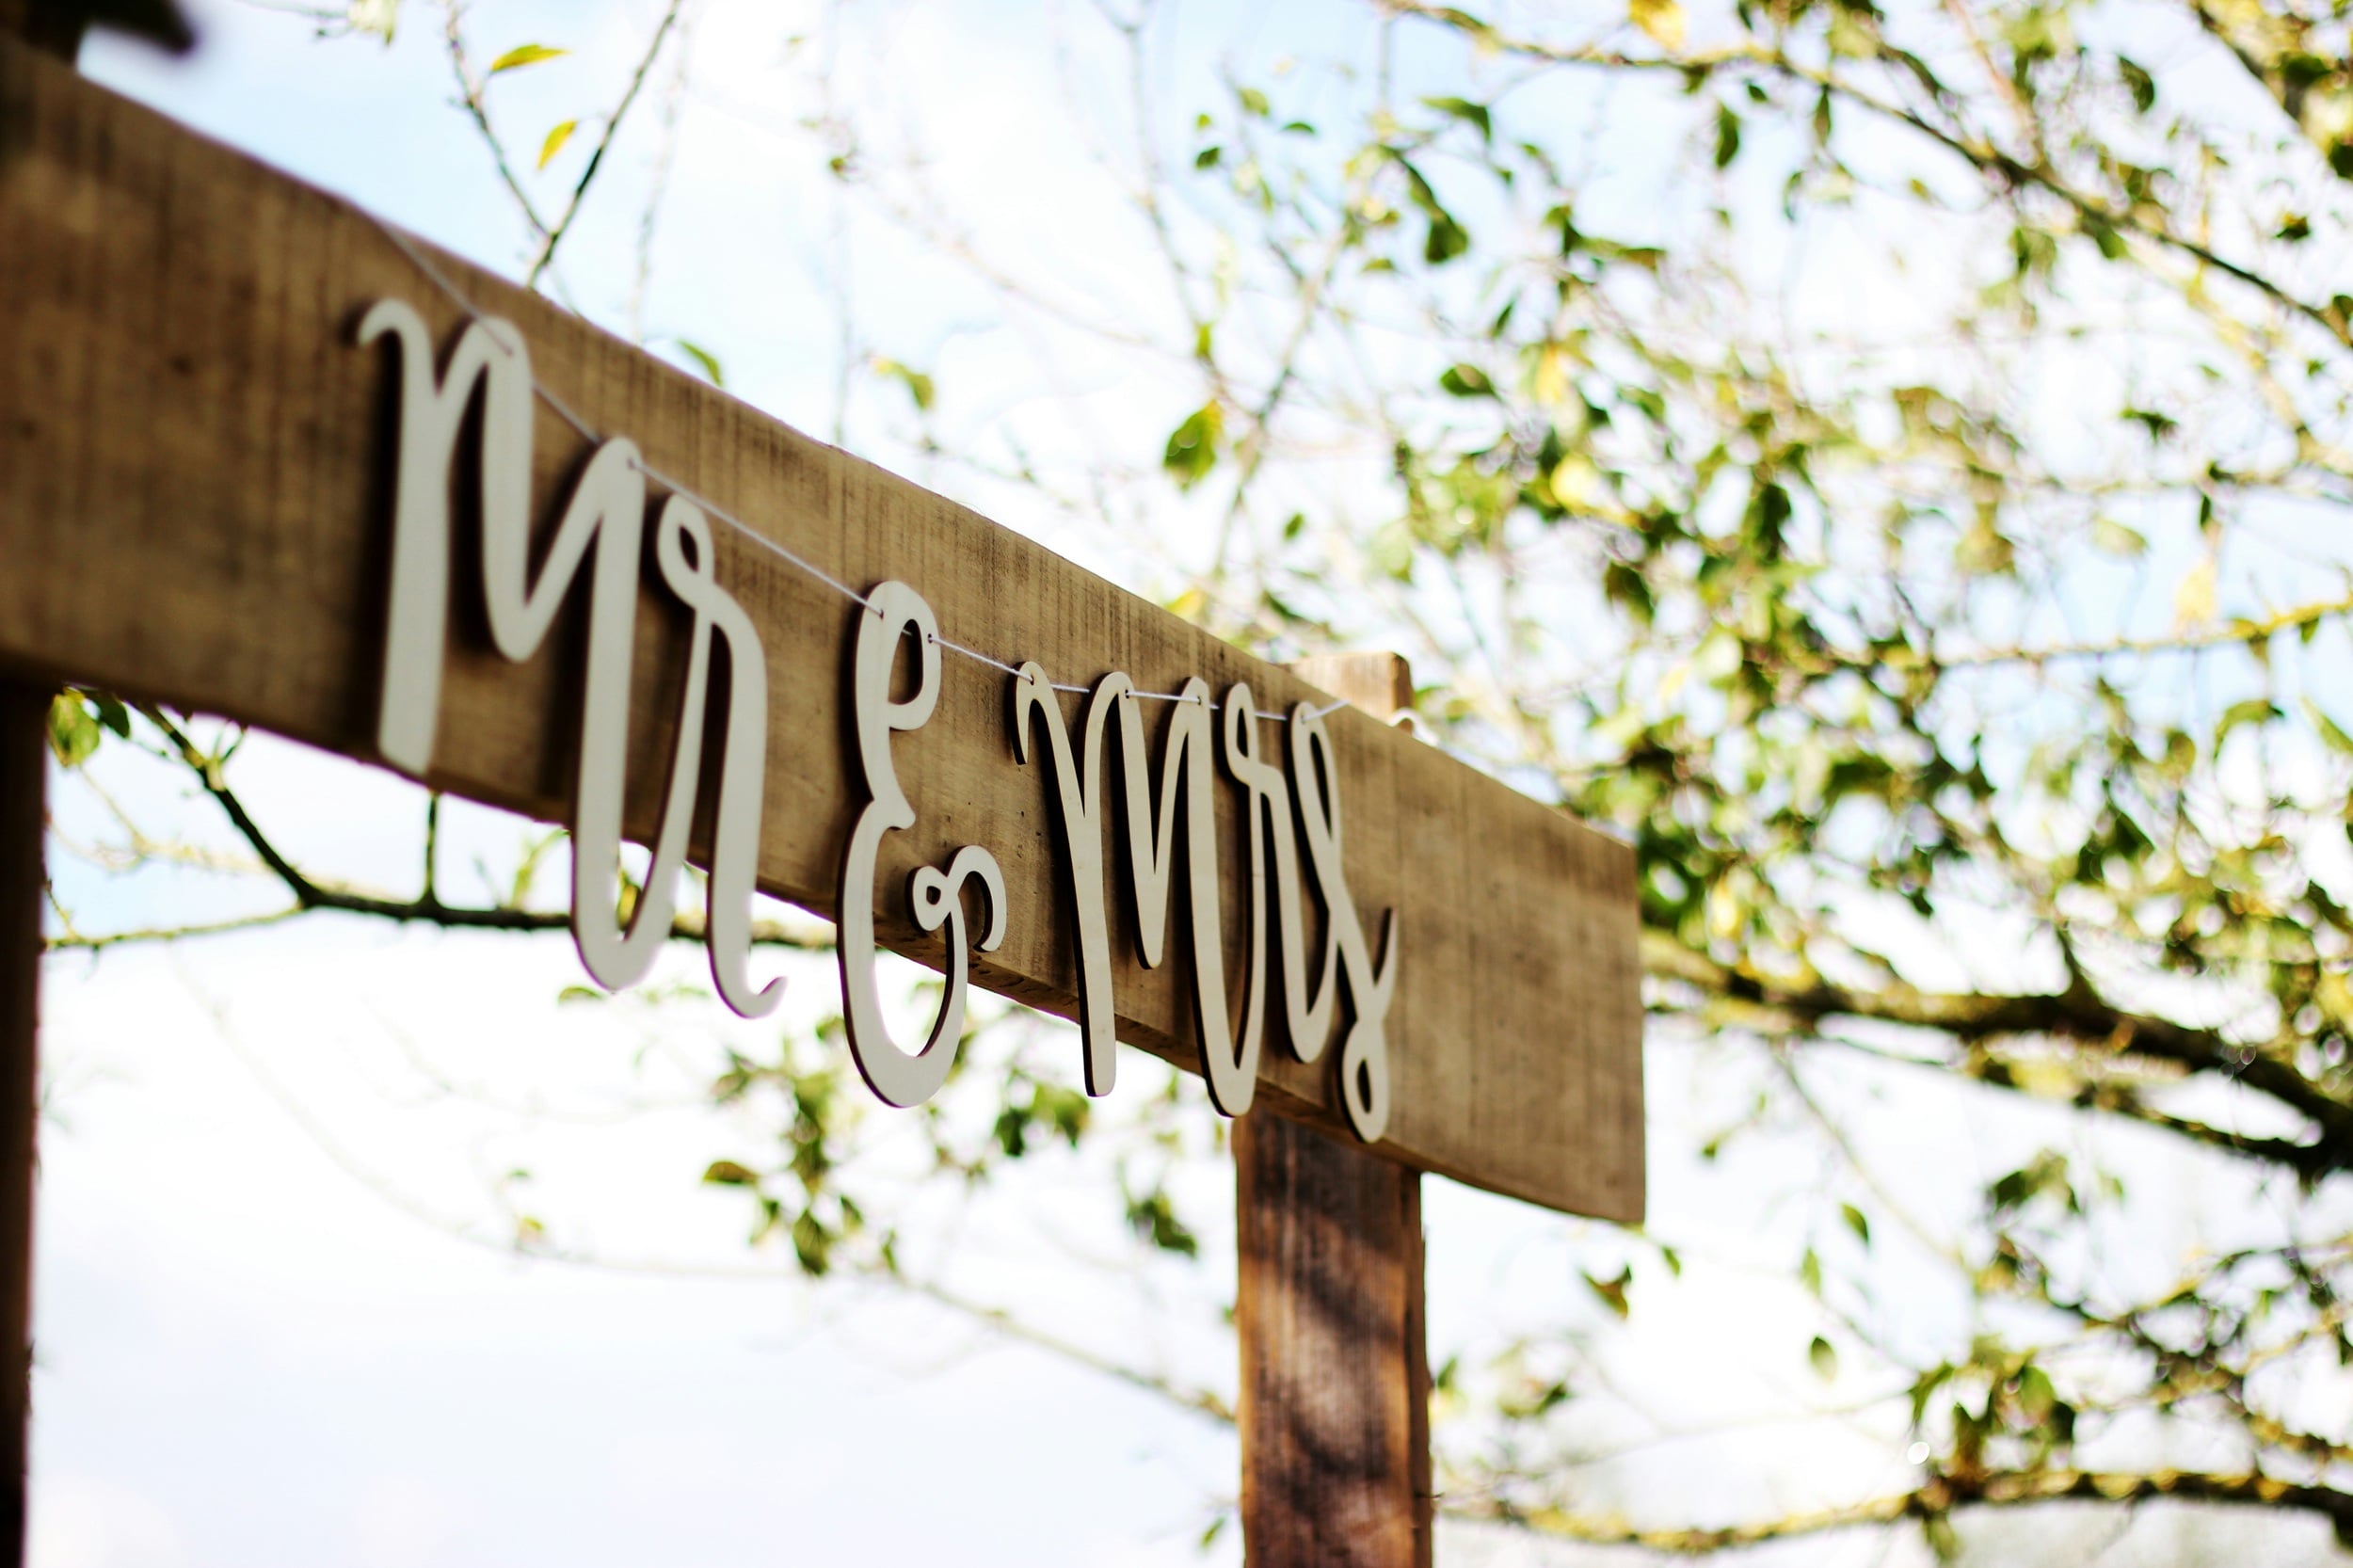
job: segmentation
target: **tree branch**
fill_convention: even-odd
[[[218,760],[206,754],[169,714],[152,704],[140,704],[137,711],[159,729],[269,872],[284,886],[295,901],[293,908],[210,925],[144,930],[93,936],[67,935],[49,943],[52,948],[93,951],[110,946],[232,931],[284,920],[301,913],[328,910],[446,928],[529,933],[568,930],[572,921],[568,912],[532,909],[518,904],[458,906],[443,904],[429,887],[416,899],[401,899],[314,878],[296,866],[269,840],[225,780]],[[759,921],[750,936],[754,945],[830,952],[831,942],[775,921]],[[670,937],[677,940],[702,940],[707,930],[703,916],[680,911],[671,921]]]
[[[603,131],[573,189],[564,211],[552,226],[544,227],[541,245],[523,280],[525,289],[535,289],[570,228],[625,119],[640,92],[664,45],[678,21],[687,0],[671,0],[619,102],[607,118]]]
[[[2011,664],[2042,665],[2126,655],[2142,655],[2194,651],[2224,646],[2258,644],[2282,632],[2295,631],[2343,615],[2353,614],[2353,595],[2297,606],[2256,619],[2233,619],[2206,629],[2159,637],[2120,637],[2099,642],[2065,645],[2042,648],[2012,648],[1950,656],[1926,655],[1922,662],[1948,670]]]
[[[2353,1169],[2353,1108],[2329,1095],[2287,1064],[2232,1043],[2219,1033],[2116,1008],[2082,984],[2057,993],[2017,995],[1929,993],[1895,981],[1867,994],[1819,983],[1792,987],[1719,964],[1663,932],[1646,929],[1641,936],[1643,969],[1774,1016],[1762,1021],[1792,1032],[1817,1033],[1827,1021],[1845,1016],[1937,1032],[1969,1043],[2009,1035],[2055,1038],[2229,1078],[2281,1102],[2314,1123],[2320,1135],[2311,1144],[2236,1139],[2241,1151],[2281,1160],[2311,1175]],[[2001,1087],[2015,1086],[1998,1077],[1979,1075]]]
[[[444,33],[446,47],[459,89],[459,98],[490,152],[497,172],[536,237],[544,237],[549,232],[549,224],[543,219],[506,155],[504,143],[488,120],[486,100],[486,84],[472,73],[462,33],[463,0],[444,0]]]
[[[1659,1552],[1694,1556],[1796,1537],[1915,1519],[1926,1523],[1965,1507],[2018,1507],[2076,1498],[2122,1505],[2158,1499],[2305,1510],[2329,1518],[2342,1535],[2353,1534],[2353,1494],[2253,1473],[2223,1474],[2165,1470],[2144,1473],[2057,1469],[1993,1472],[1973,1477],[1933,1475],[1913,1490],[1839,1507],[1787,1515],[1780,1519],[1717,1528],[1644,1528],[1590,1518],[1552,1506],[1527,1507],[1500,1498],[1447,1501],[1442,1509],[1451,1515],[1515,1525],[1557,1538],[1589,1544],[1638,1546]]]
[[[1838,76],[1831,68],[1807,65],[1779,49],[1753,42],[1673,55],[1642,56],[1588,46],[1562,47],[1512,35],[1459,8],[1416,0],[1374,0],[1387,13],[1416,17],[1462,32],[1502,53],[1555,64],[1613,70],[1674,72],[1689,77],[1727,67],[1746,67],[1806,84],[1880,118],[1913,130],[2008,187],[2029,185],[2041,189],[2072,209],[2080,219],[2122,233],[2132,233],[2227,275],[2317,327],[2341,346],[2353,347],[2353,322],[2302,299],[2252,270],[2219,255],[2205,244],[2144,219],[2136,210],[2118,209],[2076,188],[2041,154],[2026,162],[1983,141],[1971,139],[1930,121],[1916,110],[1876,95]]]

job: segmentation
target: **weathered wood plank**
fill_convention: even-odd
[[[13,43],[0,43],[0,666],[40,679],[72,676],[243,720],[345,755],[368,756],[377,688],[389,526],[389,367],[351,344],[357,312],[384,296],[408,298],[443,333],[461,320],[368,216],[94,87]],[[1552,1207],[1632,1221],[1641,1214],[1640,1016],[1630,852],[1371,719],[1343,712],[1330,723],[1344,786],[1346,874],[1369,924],[1397,907],[1404,956],[1389,1021],[1395,1108],[1382,1155]],[[1147,689],[1248,680],[1265,708],[1316,696],[1312,688],[916,486],[811,440],[479,270],[439,259],[472,299],[524,329],[538,374],[600,431],[631,436],[653,464],[851,583],[903,579],[931,600],[945,635],[1078,683],[1123,668]],[[920,823],[886,841],[884,941],[937,961],[903,900],[907,872],[965,842],[987,846],[1004,867],[1012,931],[975,979],[1054,1012],[1075,1010],[1075,961],[1057,886],[1046,771],[1014,763],[1006,676],[951,658],[937,716],[894,746]],[[858,806],[842,709],[853,606],[744,540],[722,537],[718,575],[759,624],[770,662],[771,726],[760,883],[777,896],[827,914],[842,847]],[[434,785],[545,819],[566,814],[576,727],[577,631],[520,667],[500,662],[461,610],[444,695]],[[1120,1036],[1192,1066],[1183,964],[1145,970],[1117,937]],[[674,610],[647,591],[640,618],[632,758],[664,756],[683,636]],[[1276,1112],[1338,1128],[1335,1051],[1308,1066],[1269,1049],[1260,1096]],[[534,482],[544,504],[584,456],[579,438],[542,413]],[[1230,933],[1239,931],[1239,811],[1222,801]],[[640,760],[630,779],[633,832],[658,812],[656,766]]]
[[[1244,1118],[1234,1128],[1239,1260],[1236,1318],[1241,1367],[1239,1417],[1242,1462],[1241,1517],[1246,1560],[1255,1568],[1429,1568],[1432,1560],[1428,1369],[1419,1173],[1376,1159],[1314,1128],[1270,1118]],[[1413,693],[1405,660],[1371,653],[1302,662],[1296,672],[1382,719],[1410,705]]]

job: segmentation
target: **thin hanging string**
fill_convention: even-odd
[[[632,459],[632,466],[645,477],[683,499],[752,543],[856,604],[872,611],[869,598],[827,571],[642,459]],[[365,216],[456,309],[477,324],[490,319],[400,230],[369,212]],[[561,421],[590,445],[600,445],[605,439],[535,375],[532,383],[535,395]],[[1021,677],[1023,671],[1017,666],[934,632],[927,636],[931,644],[1006,674]],[[1124,694],[1136,699],[1176,702],[1201,702],[1213,712],[1221,705],[1193,695],[1132,691]],[[1338,701],[1307,711],[1312,717],[1321,718],[1350,704]],[[1091,688],[1054,681],[1053,691],[1085,695]],[[1254,717],[1280,722],[1285,715],[1254,711]],[[490,335],[503,351],[513,352],[512,346],[495,332]]]

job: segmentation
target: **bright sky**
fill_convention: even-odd
[[[964,1318],[881,1290],[799,1285],[777,1255],[745,1249],[744,1203],[696,1179],[714,1157],[760,1158],[764,1127],[699,1103],[725,1041],[760,1039],[699,1009],[556,1003],[580,971],[564,943],[438,936],[325,918],[261,935],[51,964],[43,1046],[49,1075],[39,1239],[33,1561],[40,1568],[829,1563],[1236,1563],[1235,1538],[1196,1545],[1238,1474],[1232,1434],[1055,1356],[997,1340]],[[804,429],[831,434],[840,355],[832,304],[845,290],[883,352],[938,374],[947,440],[1033,404],[1036,429],[1144,465],[1185,406],[1182,379],[1039,341],[996,294],[869,216],[846,214],[797,121],[808,74],[785,57],[804,8],[714,2],[704,22],[646,327],[718,352],[733,391]],[[1785,1168],[1699,1165],[1686,1151],[1741,1114],[1751,1082],[1672,1044],[1651,1053],[1654,1223],[1706,1242],[1676,1285],[1644,1264],[1636,1324],[1611,1340],[1611,1375],[1648,1421],[1597,1429],[1596,1443],[1647,1445],[1594,1472],[1597,1488],[1729,1518],[1902,1484],[1881,1427],[1814,1429],[1795,1464],[1783,1427],[1679,1443],[1687,1427],[1880,1392],[1851,1380],[1823,1386],[1801,1358],[1811,1309],[1786,1271],[1801,1219],[1757,1196],[1788,1187]],[[1062,11],[969,1],[861,13],[872,54],[841,60],[832,80],[931,152],[928,174],[1013,274],[1050,279],[1093,320],[1165,309],[1137,279],[1142,241],[1064,107],[1101,62],[1054,51]],[[181,67],[102,40],[84,57],[90,75],[489,265],[517,271],[520,235],[472,130],[452,110],[436,15],[417,1],[395,46],[313,44],[302,22],[233,3],[201,7],[207,47]],[[1230,1288],[1230,1237],[1211,1236],[1203,1272],[1108,1281],[1068,1244],[1105,1214],[1103,1164],[1050,1160],[995,1198],[949,1252],[957,1286],[1130,1358],[1230,1386],[1212,1306]],[[1429,1200],[1433,1344],[1491,1344],[1513,1327],[1599,1322],[1577,1269],[1609,1276],[1639,1251],[1620,1238],[1433,1180]],[[263,741],[238,765],[258,811],[300,856],[388,884],[412,876],[418,798],[384,776]],[[575,53],[499,86],[519,145],[610,95],[654,8],[518,0],[476,8],[482,52],[539,40]],[[1839,1096],[1901,1128],[1933,1215],[1999,1169],[1967,1104],[1924,1101],[1917,1079],[1855,1073]],[[1333,47],[1360,8],[1193,7],[1169,98],[1206,95],[1218,61]],[[568,251],[567,283],[592,317],[624,326],[645,159],[623,160]],[[60,889],[89,926],[186,918],[245,896],[204,878],[75,874]],[[1154,557],[953,470],[917,476],[1001,501],[1000,519],[1148,590]],[[521,1167],[517,1200],[616,1270],[528,1260],[498,1247],[502,1176]],[[1449,1526],[1440,1539],[1447,1562],[1626,1561]],[[158,772],[116,762],[104,777],[134,808],[202,826],[205,809]],[[515,824],[459,810],[445,865],[511,855]],[[1912,1548],[1845,1540],[1770,1555],[1784,1563],[1909,1562]],[[854,443],[904,412],[866,387],[846,416]],[[831,983],[824,969],[795,974],[793,1016],[813,1016]],[[93,832],[95,804],[61,789],[60,825]],[[1203,1211],[1228,1211],[1213,1160],[1194,1177]],[[2230,1192],[2153,1192],[2190,1218]],[[1966,1331],[1923,1306],[1923,1337]]]

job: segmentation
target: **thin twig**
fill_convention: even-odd
[[[1567,66],[1636,72],[1653,71],[1691,76],[1728,67],[1760,71],[1804,83],[1878,117],[1911,129],[2007,185],[2031,185],[2052,195],[2086,222],[2139,237],[2229,276],[2317,327],[2340,345],[2353,347],[2353,323],[2299,297],[2266,278],[2217,253],[2206,244],[2143,217],[2137,209],[2115,207],[2077,188],[2041,155],[2026,161],[1936,124],[1915,110],[1877,95],[1840,76],[1833,67],[1809,65],[1761,42],[1743,42],[1714,49],[1650,56],[1592,46],[1555,46],[1510,34],[1456,8],[1417,0],[1375,0],[1384,11],[1420,18],[1468,35],[1500,52]]]
[[[571,227],[630,110],[638,96],[656,59],[685,7],[686,0],[671,0],[619,102],[606,119],[603,132],[572,190],[562,216],[544,229],[539,249],[526,272],[522,287],[535,289]]]
[[[460,100],[490,152],[497,172],[536,238],[543,238],[550,230],[507,156],[504,143],[488,120],[486,98],[487,84],[472,72],[461,27],[466,0],[444,0],[444,39],[458,88]]]
[[[414,899],[396,898],[314,877],[296,865],[267,837],[225,778],[218,760],[205,753],[172,716],[152,704],[138,704],[138,711],[168,739],[181,759],[272,876],[281,883],[294,899],[294,908],[251,919],[253,924],[274,923],[300,913],[326,910],[362,915],[401,923],[421,923],[454,929],[532,933],[570,929],[569,913],[504,904],[489,906],[450,905],[428,893]],[[213,926],[155,929],[59,938],[56,946],[89,949],[242,929],[234,922]],[[759,921],[751,931],[754,945],[830,952],[831,940],[775,921]],[[701,940],[707,929],[703,916],[680,911],[670,923],[672,940]]]

